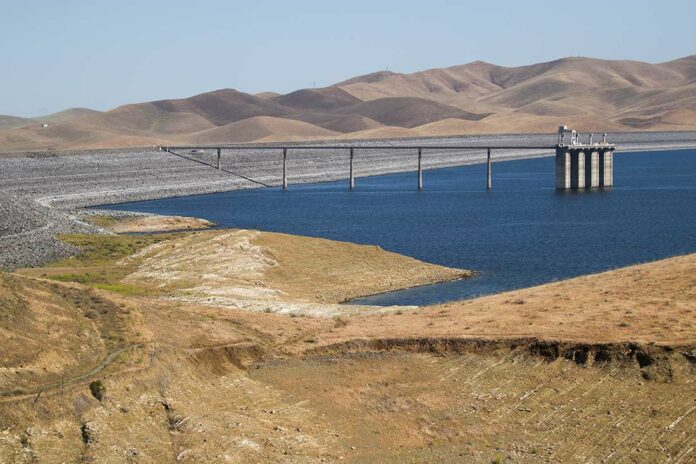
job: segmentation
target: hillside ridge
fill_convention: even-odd
[[[408,74],[389,71],[379,71],[351,78],[323,88],[301,89],[282,95],[267,91],[253,95],[229,87],[184,98],[127,104],[105,112],[75,108],[38,118],[0,117],[0,151],[119,147],[191,141],[202,144],[345,137],[350,138],[366,135],[377,137],[541,132],[551,132],[561,122],[583,131],[696,130],[696,54],[661,63],[653,64],[638,61],[569,57],[524,66],[508,67],[480,61],[443,68],[435,68]]]

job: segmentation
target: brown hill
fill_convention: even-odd
[[[36,122],[29,118],[15,117],[17,116],[0,115],[0,130],[4,130],[18,128],[28,126],[26,125],[36,124]]]
[[[446,135],[499,132],[551,132],[561,121],[583,131],[620,130],[696,130],[696,59],[695,55],[664,63],[652,64],[633,61],[611,61],[577,57],[518,67],[505,67],[479,61],[463,65],[408,74],[383,71],[353,78],[325,88],[300,90],[284,95],[269,92],[252,95],[230,89],[223,89],[186,98],[127,105],[102,113],[81,109],[74,109],[44,117],[51,127],[40,128],[41,118],[30,119],[0,116],[0,151],[161,143],[182,140],[207,140],[211,143],[268,140],[296,140],[305,137],[333,137]]]
[[[65,122],[87,116],[93,116],[102,112],[85,108],[72,108],[55,113],[33,118],[28,118],[0,115],[0,130],[36,126],[40,126],[44,123],[56,123]]]
[[[188,143],[204,144],[225,143],[230,141],[241,142],[250,142],[271,137],[279,137],[284,139],[297,137],[305,139],[336,136],[338,133],[307,123],[300,121],[264,116],[259,116],[235,122],[219,127],[202,131],[187,136],[183,139]]]
[[[69,108],[69,109],[47,115],[34,118],[33,119],[37,121],[49,123],[57,123],[64,122],[88,116],[94,116],[103,112],[87,108]]]
[[[293,119],[310,123],[324,128],[330,130],[346,134],[364,130],[377,128],[384,126],[379,122],[364,116],[353,114],[312,113],[291,114],[288,117]]]
[[[479,120],[486,116],[467,112],[435,101],[411,97],[395,97],[393,98],[384,98],[356,104],[341,109],[341,112],[361,115],[377,121],[383,124],[408,128],[447,118],[457,118],[471,120]]]
[[[161,110],[171,113],[178,113],[185,112],[199,115],[218,126],[256,116],[279,116],[289,113],[291,110],[268,99],[258,97],[231,89],[224,89],[201,94],[189,98],[174,100],[164,100],[151,103]]]
[[[259,93],[254,94],[254,96],[261,98],[272,98],[282,95],[276,92],[261,92]]]
[[[301,110],[328,111],[346,107],[361,102],[361,100],[353,96],[344,90],[336,87],[330,87],[322,89],[306,89],[300,90],[284,95],[276,97],[272,100],[288,107],[292,107]]]

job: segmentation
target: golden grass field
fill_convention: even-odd
[[[0,368],[0,462],[198,463],[431,462],[690,462],[695,459],[696,439],[696,254],[467,301],[422,308],[343,307],[337,303],[353,296],[466,276],[469,272],[434,266],[373,247],[238,229],[153,235],[67,236],[63,239],[80,246],[84,254],[47,267],[0,274],[0,333],[4,339]]]

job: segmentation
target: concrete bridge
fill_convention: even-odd
[[[359,152],[390,151],[407,151],[417,156],[417,190],[423,190],[423,158],[428,152],[459,151],[485,151],[487,164],[485,184],[487,190],[492,190],[492,151],[497,150],[523,150],[556,151],[556,188],[561,189],[578,189],[593,187],[610,187],[613,183],[613,153],[615,146],[606,143],[606,133],[602,143],[593,143],[591,133],[588,144],[581,144],[577,133],[564,126],[560,126],[557,145],[384,145],[378,144],[357,146],[348,144],[324,145],[303,145],[295,144],[281,145],[228,145],[206,146],[160,146],[159,150],[225,171],[221,163],[222,152],[277,151],[282,155],[282,189],[288,189],[288,157],[294,152],[321,151],[345,151],[349,155],[347,169],[349,190],[355,190],[355,160]],[[217,155],[217,164],[209,164],[191,157],[199,153],[213,149]],[[260,181],[234,172],[229,172],[262,186],[271,186]],[[566,134],[571,136],[566,145]]]

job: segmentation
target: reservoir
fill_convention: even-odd
[[[493,163],[493,191],[485,191],[485,164],[424,171],[424,191],[416,191],[416,172],[356,179],[356,190],[350,193],[347,181],[316,184],[290,185],[289,189],[269,188],[137,202],[107,206],[103,208],[205,218],[225,227],[257,229],[375,245],[428,262],[477,271],[476,276],[470,279],[409,289],[360,299],[356,303],[383,305],[423,305],[462,299],[530,286],[673,256],[696,252],[696,150],[625,153],[617,152],[614,159],[614,187],[606,190],[561,192],[555,190],[554,157]]]

